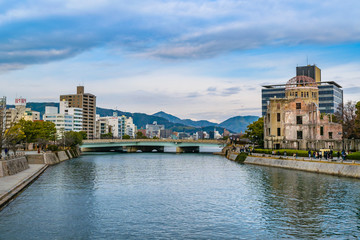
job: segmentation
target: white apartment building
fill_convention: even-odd
[[[83,130],[83,113],[82,108],[69,107],[69,103],[66,101],[61,101],[60,104],[59,114],[69,115],[73,116],[73,131],[78,132]]]
[[[132,138],[135,138],[135,135],[137,131],[137,127],[136,126],[133,122],[133,118],[131,117],[127,118],[126,116],[119,116],[115,113],[111,116],[100,117],[100,115],[96,115],[96,135],[95,133],[96,138],[101,138],[102,135],[106,134],[111,133],[113,138],[119,138],[121,139],[124,135],[128,135]]]
[[[130,117],[126,119],[125,124],[125,134],[130,136],[131,138],[135,138],[135,135],[137,131],[137,127],[136,126],[133,122],[133,118],[131,117]]]
[[[100,116],[98,113],[96,116],[95,133],[95,138],[100,139],[102,134],[108,134],[110,130],[109,127],[108,119],[104,118],[100,118]]]
[[[60,104],[60,110],[59,112],[57,107],[53,107],[47,106],[45,108],[45,113],[43,116],[43,120],[46,121],[53,122],[55,125],[57,133],[57,137],[60,138],[62,137],[63,133],[69,131],[73,131],[77,132],[82,131],[82,109],[80,108],[72,108],[68,107],[68,103],[65,101],[61,101]]]
[[[113,136],[113,138],[123,138],[121,137],[125,135],[125,131],[126,125],[125,127],[126,117],[124,116],[117,116],[116,112],[115,114],[114,112],[113,116],[100,117],[98,121],[100,122],[98,125],[100,124],[100,127],[104,127],[105,130],[107,124],[108,128],[108,132],[111,132]],[[106,133],[104,129],[104,133],[100,133],[100,136]]]

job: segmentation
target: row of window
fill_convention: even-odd
[[[303,139],[303,131],[297,131],[297,139]],[[333,139],[333,132],[328,132],[328,137],[329,139]],[[320,127],[320,135],[322,136],[324,135],[324,131],[323,127]],[[281,136],[281,129],[279,128],[277,128],[277,136]],[[268,134],[270,137],[271,133],[271,129],[269,128],[268,128]]]

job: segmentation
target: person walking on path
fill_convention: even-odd
[[[312,157],[311,150],[309,150],[308,153],[310,160]]]

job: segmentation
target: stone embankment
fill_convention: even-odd
[[[0,162],[0,209],[5,206],[25,188],[30,184],[46,170],[49,165],[53,165],[79,156],[81,155],[79,148],[78,150],[70,150],[37,154],[21,155],[6,157]]]
[[[334,162],[332,161],[324,160],[320,161],[319,159],[301,158],[287,157],[266,156],[261,154],[254,154],[249,156],[248,155],[244,163],[246,164],[250,164],[266,166],[277,167],[289,169],[306,171],[311,172],[327,174],[347,177],[360,178],[360,164],[353,161],[346,161],[346,162],[339,160]],[[234,161],[239,153],[233,152],[229,152],[226,156],[229,160],[233,160]]]
[[[38,154],[26,155],[27,160],[29,164],[41,164],[54,165],[63,161],[80,156],[80,151],[78,150],[67,150],[65,151],[61,151],[54,153],[53,152],[45,153]]]
[[[29,168],[28,162],[25,155],[21,154],[19,154],[15,156],[14,155],[5,157],[1,162],[0,160],[0,177],[3,177],[13,175],[25,170]]]

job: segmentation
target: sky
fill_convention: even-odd
[[[131,112],[140,112],[151,114],[162,111],[184,118],[220,122],[234,116],[245,115],[261,115],[261,86],[268,84],[282,84],[296,75],[296,67],[314,63],[321,69],[323,81],[335,81],[343,87],[345,101],[360,101],[360,0],[299,1],[291,0],[182,0],[134,0],[130,1],[114,0],[0,0],[0,96],[6,96],[8,104],[13,104],[15,97],[25,97],[28,102],[58,102],[60,94],[75,93],[77,85],[85,85],[85,91],[97,95],[97,106]]]

